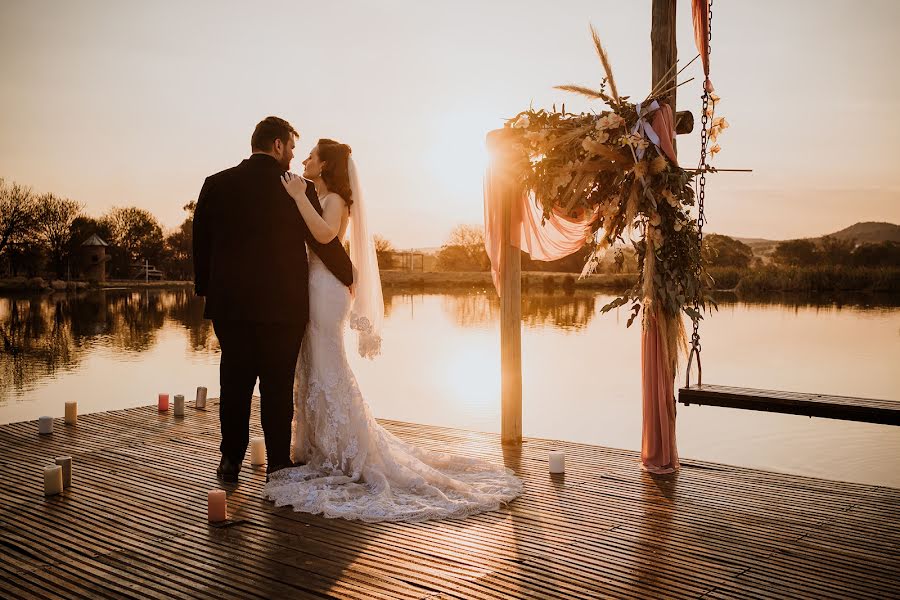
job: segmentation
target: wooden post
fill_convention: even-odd
[[[652,22],[651,35],[652,57],[652,82],[651,87],[655,88],[659,82],[663,79],[677,61],[676,24],[676,0],[653,0],[652,7]],[[670,105],[674,115],[676,111],[676,89],[665,95],[665,101]],[[671,78],[678,69],[671,72],[667,77]]]
[[[501,239],[501,308],[500,313],[501,343],[501,439],[503,444],[522,444],[522,378],[521,355],[521,255],[519,249],[511,245],[511,218],[513,202],[517,200],[519,191],[514,183],[506,178],[503,193]]]
[[[509,150],[506,129],[491,131],[487,137],[487,145],[493,157],[493,184],[499,186],[492,189],[491,193],[500,195],[501,210],[500,221],[500,265],[501,278],[499,282],[501,299],[500,316],[501,392],[501,439],[503,444],[522,444],[522,378],[521,353],[521,251],[511,244],[511,225],[514,203],[521,200],[521,189],[509,170]]]

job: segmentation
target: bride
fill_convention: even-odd
[[[314,253],[309,254],[310,318],[296,368],[294,391],[295,404],[291,452],[295,466],[273,472],[264,492],[278,506],[292,505],[296,511],[367,521],[419,521],[438,518],[454,518],[497,509],[522,493],[522,482],[508,469],[482,460],[423,449],[400,440],[377,423],[348,364],[344,346],[344,331],[347,324],[357,333],[359,354],[371,358],[380,353],[383,300],[374,243],[368,232],[364,200],[349,146],[322,138],[304,162],[303,178],[287,172],[282,180],[315,238],[325,244],[336,236],[343,242],[349,228],[350,255],[355,269],[354,286],[349,289],[334,277]],[[314,183],[324,212],[320,217],[306,196],[307,178]]]

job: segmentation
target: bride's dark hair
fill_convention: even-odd
[[[349,209],[353,201],[350,183],[348,162],[351,154],[351,146],[329,139],[320,139],[317,144],[319,161],[325,161],[321,176],[330,191],[337,193],[343,198]]]

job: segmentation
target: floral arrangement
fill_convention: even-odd
[[[696,321],[702,318],[701,312],[714,303],[709,295],[712,283],[702,264],[696,219],[691,217],[690,208],[696,203],[692,184],[696,172],[683,169],[667,157],[652,124],[658,111],[672,111],[662,104],[664,97],[676,87],[673,75],[640,103],[631,102],[627,96],[619,96],[605,50],[592,27],[595,46],[607,74],[598,90],[569,84],[558,88],[603,101],[609,108],[599,113],[574,113],[528,109],[508,120],[505,125],[511,150],[511,165],[518,180],[543,210],[545,221],[552,214],[566,219],[593,220],[588,241],[594,248],[582,275],[592,272],[604,251],[616,242],[632,243],[637,253],[640,277],[635,286],[603,308],[604,312],[630,303],[629,327],[644,307],[644,324],[651,313],[663,322],[673,364],[678,351],[674,344],[685,341],[681,313]],[[711,94],[709,107],[711,156],[721,149],[715,141],[728,124],[723,118],[716,118],[714,112],[718,97]]]

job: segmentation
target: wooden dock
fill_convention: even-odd
[[[772,412],[900,426],[900,402],[891,400],[840,396],[822,394],[755,389],[716,385],[695,385],[679,390],[678,402],[687,406],[692,404]]]
[[[453,599],[536,598],[786,598],[896,598],[900,593],[900,490],[822,480],[686,460],[679,475],[656,479],[639,470],[637,453],[582,444],[526,439],[520,449],[502,450],[497,435],[387,421],[382,423],[401,438],[428,447],[502,460],[526,480],[526,493],[503,510],[456,521],[371,524],[322,518],[275,507],[261,498],[264,473],[245,464],[238,486],[227,486],[231,520],[219,527],[206,521],[206,491],[220,486],[213,473],[218,461],[218,409],[214,400],[205,412],[189,406],[183,419],[146,407],[79,416],[77,427],[67,427],[57,418],[52,436],[38,436],[36,421],[0,426],[0,573],[3,598],[366,598]],[[61,496],[44,498],[42,470],[61,454],[74,457],[74,485]],[[567,474],[553,477],[547,473],[546,452],[556,447],[567,451]],[[257,405],[253,430],[259,435]]]

